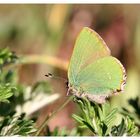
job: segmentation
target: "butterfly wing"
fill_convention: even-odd
[[[95,101],[101,103],[105,100],[105,97],[110,95],[113,93],[119,92],[124,89],[123,88],[124,84],[126,80],[126,75],[125,70],[120,61],[110,55],[110,51],[107,46],[103,40],[97,33],[90,29],[86,27],[80,32],[80,33],[76,41],[72,56],[70,62],[68,70],[68,77],[70,85],[76,90],[73,91],[82,91],[83,95],[77,92],[74,94],[79,97],[82,96],[86,96],[91,99],[89,100]]]
[[[76,84],[77,81],[75,80],[78,78],[76,78],[78,74],[81,70],[82,69],[92,62],[98,59],[99,58],[110,55],[110,51],[105,43],[101,37],[95,32],[89,28],[88,27],[84,27],[82,31],[80,33],[76,41],[73,52],[69,65],[68,72],[68,78],[70,83],[72,84]]]
[[[111,56],[107,56],[99,59],[90,64],[82,70],[81,70],[77,76],[77,79],[76,79],[78,82],[76,86],[79,87],[81,87],[84,93],[98,95],[103,95],[108,96],[113,93],[119,92],[123,90],[123,87],[125,83],[126,77],[125,70],[120,61],[115,58]]]

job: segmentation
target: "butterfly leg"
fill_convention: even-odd
[[[66,94],[66,96],[69,96],[70,92],[70,91],[69,87]]]

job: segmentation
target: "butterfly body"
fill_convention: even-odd
[[[76,96],[81,98],[86,96],[89,100],[94,101],[101,103],[105,101],[105,98],[123,90],[125,82],[126,82],[126,73],[124,68],[120,61],[114,57],[110,55],[110,51],[109,49],[101,37],[94,31],[87,27],[84,27],[82,31],[80,33],[76,41],[69,65],[68,72],[68,94],[70,93]]]

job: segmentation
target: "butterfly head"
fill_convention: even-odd
[[[75,90],[75,86],[74,88],[67,80],[66,84],[67,88],[67,95],[74,95],[79,92],[76,88]]]

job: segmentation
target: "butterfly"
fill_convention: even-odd
[[[68,88],[67,95],[71,94],[79,98],[81,98],[85,97],[89,99],[91,101],[99,103],[104,103],[107,97],[112,96],[110,95],[116,94],[124,90],[124,86],[126,82],[126,73],[125,69],[119,60],[111,55],[110,49],[109,49],[104,41],[99,35],[98,33],[87,27],[84,27],[77,37],[72,55],[69,63],[68,70]]]

